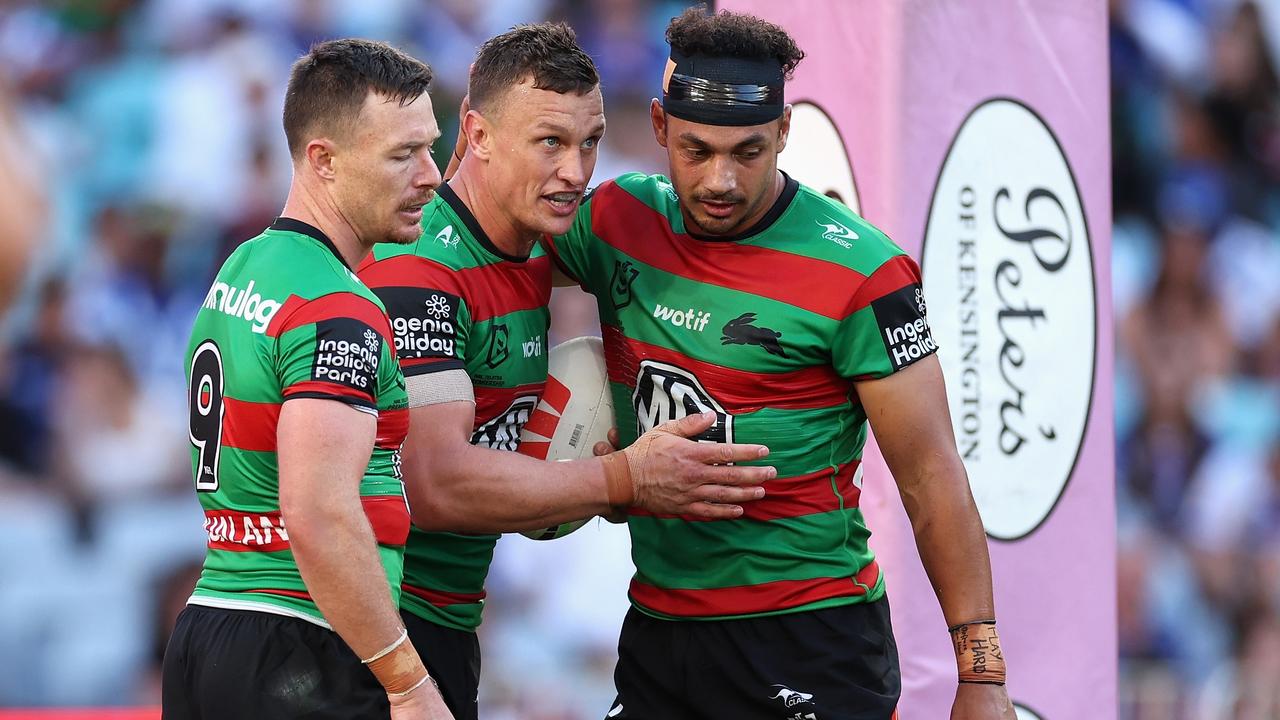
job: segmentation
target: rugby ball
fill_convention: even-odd
[[[607,441],[607,434],[615,422],[602,341],[596,337],[579,337],[561,343],[550,350],[548,358],[548,376],[546,386],[538,404],[521,430],[518,452],[549,461],[566,461],[589,457],[596,442]],[[586,519],[564,523],[554,527],[522,532],[525,536],[538,540],[549,540],[565,536],[587,523]]]

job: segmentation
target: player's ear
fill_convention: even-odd
[[[487,118],[474,109],[469,109],[462,121],[462,131],[466,136],[468,147],[468,152],[475,155],[479,159],[487,161],[493,153],[493,140],[492,126]]]
[[[650,109],[651,121],[655,137],[659,145],[665,148],[667,147],[666,132],[666,117],[665,112],[657,98],[652,98]]]
[[[784,150],[789,136],[791,114],[793,105],[787,104],[784,108],[779,128],[778,143],[777,151],[780,153]]]
[[[309,141],[305,149],[304,163],[311,171],[324,180],[333,180],[336,174],[336,160],[334,150],[334,144],[329,138],[316,138]]]

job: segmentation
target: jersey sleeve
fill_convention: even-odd
[[[591,190],[585,195],[576,213],[574,221],[567,233],[559,236],[543,236],[543,247],[559,270],[589,293],[594,291],[588,285],[592,275],[590,271],[591,260],[590,253],[593,241],[591,213],[595,204],[594,199],[601,190],[605,191],[615,184],[611,181]]]
[[[339,292],[308,301],[292,298],[285,306],[294,305],[288,313],[280,312],[267,331],[277,338],[275,362],[283,399],[316,398],[337,400],[376,414],[378,402],[379,366],[390,337],[386,316],[373,301],[353,293]]]
[[[833,365],[841,376],[856,380],[874,379],[886,377],[937,351],[928,323],[919,267],[909,255],[901,254],[888,259],[866,278],[854,293],[846,317],[839,323],[833,345]]]
[[[455,270],[432,260],[414,255],[399,255],[379,261],[362,269],[359,276],[382,301],[389,317],[396,352],[405,378],[450,370],[464,369],[464,360],[471,322],[467,302]]]

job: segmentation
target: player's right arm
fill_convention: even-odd
[[[279,468],[279,502],[292,553],[308,592],[332,628],[368,666],[387,691],[395,719],[452,720],[420,658],[405,634],[379,553],[378,542],[361,503],[360,487],[374,447],[377,419],[376,366],[357,367],[337,381],[330,372],[334,344],[351,341],[386,340],[362,318],[309,309],[281,322],[277,360],[284,399],[277,425],[277,453]],[[328,308],[377,307],[365,300],[328,296]]]
[[[414,524],[423,529],[477,533],[533,530],[597,515],[609,515],[619,506],[636,505],[656,513],[685,515],[705,519],[736,518],[743,513],[739,504],[764,497],[760,484],[776,475],[774,468],[766,466],[727,466],[723,463],[760,459],[768,450],[760,445],[698,443],[687,439],[711,426],[713,418],[694,415],[652,430],[631,446],[607,458],[597,457],[565,462],[548,462],[516,453],[472,445],[469,441],[474,423],[474,402],[452,401],[411,407],[409,434],[403,449],[403,468]]]

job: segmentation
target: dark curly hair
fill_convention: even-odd
[[[666,31],[666,39],[672,48],[686,55],[699,54],[721,57],[736,57],[750,59],[776,58],[782,65],[784,76],[790,80],[795,68],[805,55],[788,33],[779,26],[749,14],[726,11],[711,14],[703,4],[686,9],[681,15],[672,19]]]
[[[472,68],[469,80],[470,106],[482,112],[489,110],[489,104],[510,87],[532,78],[534,88],[561,93],[572,92],[579,95],[589,92],[600,83],[600,79],[595,64],[579,45],[574,30],[564,22],[543,22],[534,24],[517,25],[510,30],[486,41],[481,47]]]

